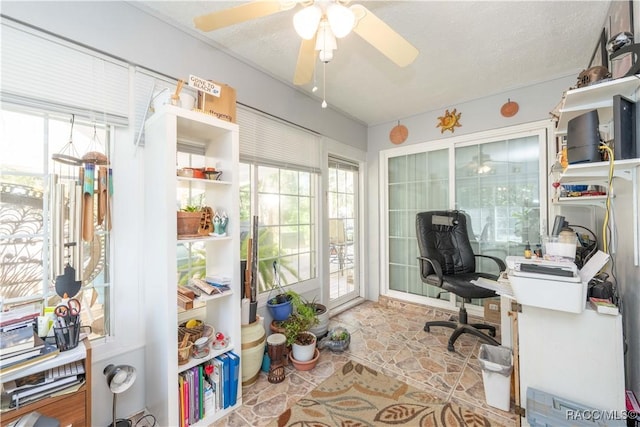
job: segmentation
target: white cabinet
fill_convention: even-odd
[[[144,267],[142,280],[144,284],[143,306],[146,332],[146,409],[158,419],[158,425],[179,425],[178,373],[224,352],[233,351],[240,356],[241,349],[240,292],[239,201],[238,172],[239,134],[238,126],[205,114],[164,104],[145,123],[144,169],[145,194],[144,205]],[[196,302],[196,308],[185,313],[177,306],[178,266],[178,255],[191,245],[198,245],[204,261],[207,276],[220,275],[231,279],[231,292]],[[227,213],[229,220],[226,237],[208,237],[178,241],[176,213],[180,203],[177,199],[178,191],[197,189],[203,196],[202,204]],[[188,364],[178,365],[177,347],[179,322],[188,318],[199,318],[223,333],[230,339],[230,345],[223,350],[213,351],[205,358],[191,360]],[[185,147],[203,155],[205,164],[223,172],[219,181],[213,181],[176,177],[178,151]],[[236,405],[208,415],[196,425],[208,425],[242,405],[240,380]]]

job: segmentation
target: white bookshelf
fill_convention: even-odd
[[[146,332],[146,408],[157,417],[158,425],[179,425],[178,374],[228,351],[233,351],[240,356],[241,329],[240,324],[240,256],[238,165],[239,141],[238,125],[221,120],[209,115],[164,104],[147,121],[145,127],[144,168],[145,185],[144,272],[144,293]],[[231,278],[231,292],[196,299],[193,310],[185,311],[177,306],[177,247],[181,244],[189,245],[196,243],[203,244],[206,254],[206,272],[208,276],[221,275]],[[229,217],[226,237],[212,236],[190,239],[177,239],[176,206],[178,188],[198,188],[204,191],[206,205],[216,209],[223,209]],[[178,365],[177,346],[179,321],[194,317],[225,333],[230,342],[226,348],[219,350],[211,349],[209,355],[200,359],[192,358],[187,364]],[[176,155],[179,143],[202,147],[206,162],[224,172],[219,181],[180,177],[176,173]],[[206,415],[195,425],[209,425],[242,405],[240,383],[237,390],[237,403],[232,407]]]

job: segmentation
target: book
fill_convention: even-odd
[[[619,314],[618,307],[614,304],[608,299],[594,298],[596,297],[590,297],[589,300],[592,307],[595,310],[599,313],[613,315]]]
[[[32,326],[27,325],[20,328],[5,331],[0,333],[0,356],[4,356],[16,353],[34,347],[34,338],[35,334]]]
[[[230,406],[236,405],[237,401],[237,394],[239,377],[240,357],[236,354],[232,352],[227,353],[231,363],[230,368]]]
[[[50,344],[45,342],[44,347],[40,349],[39,354],[38,354],[27,359],[12,363],[7,365],[0,368],[0,376],[9,374],[21,369],[34,365],[53,358],[57,356],[61,352],[54,344]]]
[[[43,391],[55,389],[60,386],[69,384],[77,380],[79,376],[76,375],[72,376],[64,377],[54,381],[42,384],[38,386],[16,391],[12,393],[12,401],[18,402],[22,399]]]
[[[205,393],[205,389],[204,370],[203,365],[198,365],[199,375],[198,374],[199,381],[199,391],[200,389],[199,398],[199,418],[202,419],[204,418]]]
[[[81,375],[85,374],[84,362],[80,361],[75,361],[69,363],[21,377],[14,380],[5,382],[2,386],[6,393],[11,393],[17,391],[35,387],[48,383],[50,383],[62,378],[73,376]]]
[[[178,392],[179,400],[178,404],[179,420],[179,427],[184,427],[184,392],[183,394],[184,383],[183,376],[179,374],[178,379]]]
[[[41,314],[41,310],[37,304],[31,304],[0,312],[0,329],[4,332],[5,328],[10,329],[10,326],[24,322],[25,323],[34,322],[37,317]]]
[[[19,400],[12,403],[17,407],[48,397],[55,395],[59,395],[71,391],[77,391],[80,385],[84,383],[84,377],[76,377],[73,381],[66,383],[60,384],[56,384],[50,389],[40,391],[29,396],[20,398]]]
[[[40,337],[34,334],[34,343],[32,347],[0,356],[0,368],[7,366],[13,363],[21,360],[25,360],[29,358],[38,354],[40,350],[44,347],[45,343]]]
[[[224,410],[229,407],[231,398],[230,393],[231,388],[230,373],[230,360],[228,354],[222,354],[218,357],[222,362],[222,383],[223,405]]]
[[[40,354],[41,350],[41,347],[37,347],[39,348],[29,349],[16,355],[8,356],[0,360],[0,369],[10,366],[15,363],[25,360],[29,359]]]
[[[212,379],[215,393],[215,405],[216,411],[223,409],[222,374],[222,361],[216,357],[212,361],[214,368],[212,375]]]

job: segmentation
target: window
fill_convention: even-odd
[[[52,160],[52,155],[59,154],[79,156],[90,151],[109,153],[109,128],[88,123],[73,123],[59,115],[23,111],[3,108],[0,112],[0,216],[0,296],[5,304],[42,300],[46,306],[56,305],[60,298],[56,293],[69,284],[60,278],[67,266],[82,272],[82,285],[77,297],[83,305],[82,325],[91,325],[94,337],[108,334],[109,326],[105,319],[105,307],[109,283],[109,233],[106,220],[96,223],[99,216],[96,211],[93,237],[83,240],[81,231],[69,227],[69,203],[74,197],[64,196],[59,212],[63,212],[65,217],[60,219],[58,228],[52,221],[56,189],[49,190],[54,181],[58,183],[57,189],[68,190],[80,181],[80,166],[73,166]],[[57,245],[53,238],[56,232],[62,244]],[[79,244],[82,251],[73,251]]]
[[[278,262],[280,279],[283,286],[315,278],[317,274],[316,262],[316,223],[317,219],[316,204],[316,191],[318,180],[318,174],[313,172],[247,163],[240,163],[240,172],[241,259],[247,259],[247,242],[252,233],[251,229],[254,215],[258,216],[258,245],[259,263],[258,288],[259,292],[267,292],[273,287],[273,261]]]
[[[318,208],[317,193],[319,184],[321,151],[320,137],[314,133],[260,112],[238,105],[237,115],[240,128],[240,165],[239,169],[241,238],[241,260],[247,260],[247,240],[252,234],[253,216],[258,217],[258,292],[267,293],[274,285],[273,262],[277,260],[279,276],[282,285],[291,285],[317,277],[317,226]]]
[[[80,167],[52,161],[52,154],[69,154],[72,147],[80,157],[90,151],[99,151],[113,159],[115,135],[129,126],[130,87],[129,83],[130,67],[120,60],[21,24],[3,16],[0,20],[2,30],[0,99],[3,105],[0,114],[0,295],[5,305],[36,299],[48,305],[55,304],[59,273],[69,264],[82,278],[81,289],[77,297],[82,301],[82,325],[91,325],[93,337],[109,335],[113,332],[110,313],[116,311],[109,301],[112,290],[110,239],[109,225],[112,211],[97,201],[106,196],[110,201],[111,181],[103,188],[98,178],[101,169],[109,174],[108,165],[96,166],[93,200],[93,226],[86,229],[94,232],[79,240],[77,231],[69,227],[70,219],[69,196],[54,199],[58,189],[50,190],[53,174],[66,191],[80,178]],[[79,188],[82,200],[91,193]],[[75,117],[71,133],[71,117]]]

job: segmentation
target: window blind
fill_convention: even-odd
[[[285,168],[300,169],[319,173],[321,165],[321,156],[320,137],[313,133],[238,104],[237,111],[237,121],[239,126],[240,156],[241,161],[271,165]]]
[[[1,51],[2,68],[0,98],[4,102],[66,114],[74,114],[89,120],[124,126],[128,125],[128,65],[115,59],[32,28],[17,23],[3,17],[1,23],[2,30]]]

